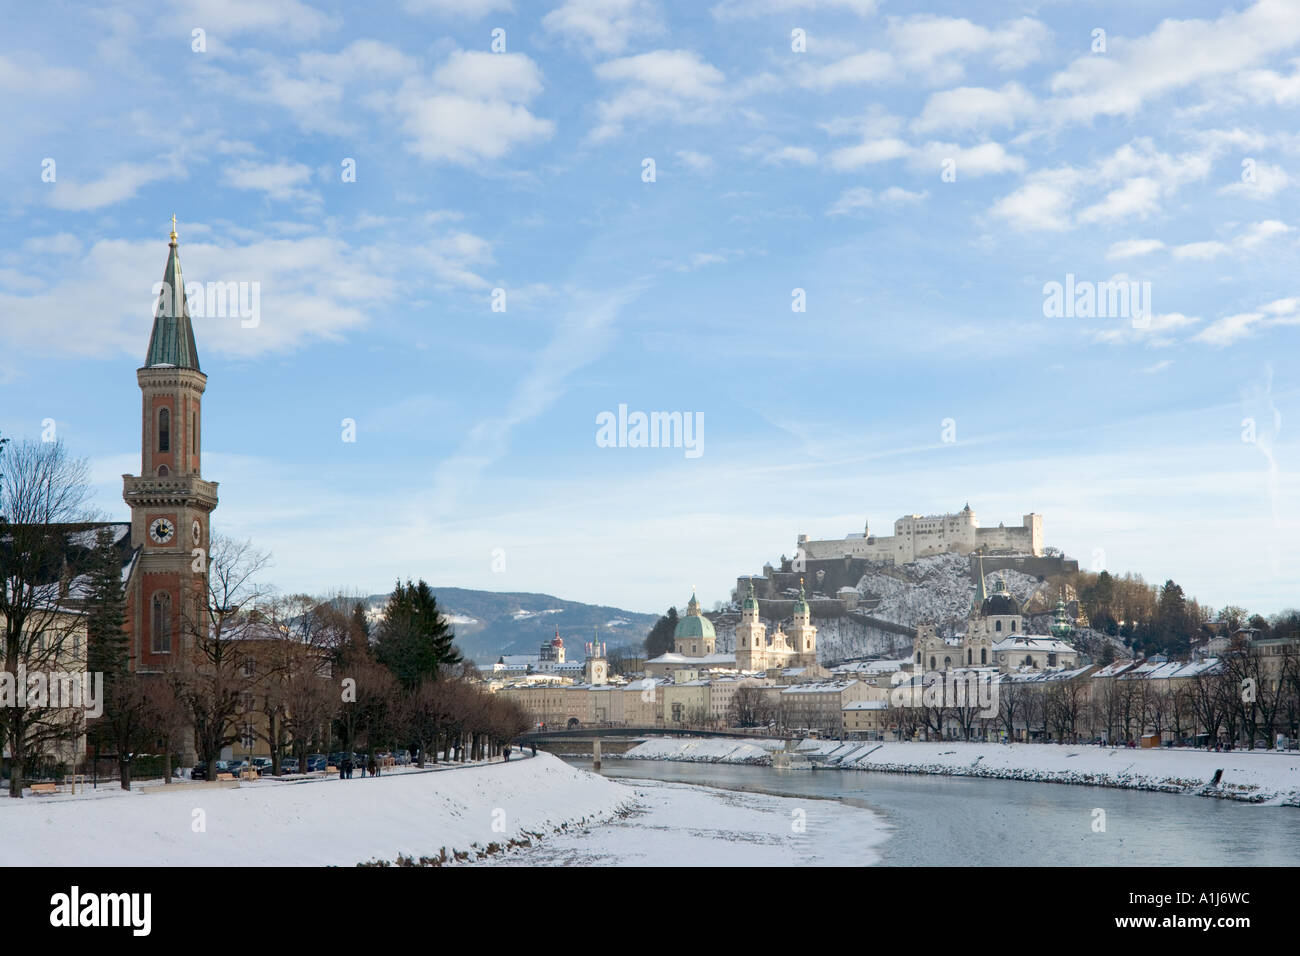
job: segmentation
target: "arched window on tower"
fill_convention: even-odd
[[[995,629],[998,633],[1002,631],[1002,622],[1003,621],[999,620],[995,622]]]
[[[981,665],[987,665],[987,648],[981,648]]]
[[[159,592],[154,595],[152,606],[151,647],[152,653],[171,653],[171,596],[165,592]]]
[[[170,449],[170,414],[168,408],[164,408],[159,412],[158,425],[158,452],[168,452]]]

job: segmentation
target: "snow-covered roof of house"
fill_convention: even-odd
[[[1071,645],[1052,637],[1042,636],[1019,635],[1007,638],[994,644],[993,651],[1006,651],[1025,650],[1052,653],[1075,653],[1075,648]]]
[[[854,680],[841,680],[839,681],[827,681],[792,685],[783,689],[780,693],[787,694],[820,693],[839,693],[858,681]]]
[[[736,663],[736,654],[717,653],[695,657],[684,655],[674,652],[667,652],[659,656],[651,659],[646,664],[684,664],[702,667],[730,665],[734,667]]]

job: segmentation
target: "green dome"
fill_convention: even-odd
[[[674,633],[674,639],[689,639],[716,638],[715,630],[712,622],[702,615],[698,601],[694,593],[688,605],[686,615],[679,620]]]

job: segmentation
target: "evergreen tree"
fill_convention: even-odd
[[[88,574],[87,626],[88,634],[87,669],[92,673],[103,673],[107,683],[126,673],[128,662],[128,644],[125,632],[125,593],[122,579],[120,554],[112,539],[112,530],[102,526],[96,533],[96,545],[91,553]]]
[[[454,632],[439,610],[434,593],[423,579],[414,585],[408,580],[404,586],[399,580],[386,605],[383,622],[378,626],[375,644],[375,656],[407,690],[416,687],[424,679],[437,680],[441,667],[457,664],[463,659],[454,644]]]
[[[654,658],[673,650],[674,644],[674,636],[678,621],[678,615],[675,607],[670,607],[667,613],[658,620],[645,639],[646,658]]]

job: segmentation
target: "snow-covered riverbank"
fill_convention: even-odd
[[[30,797],[20,801],[0,800],[0,866],[163,866],[353,865],[374,860],[393,861],[400,855],[417,858],[468,850],[472,856],[490,846],[613,819],[634,800],[631,788],[567,765],[551,755],[539,754],[536,758],[426,772],[399,772],[371,778],[305,780],[297,783],[267,780],[232,789],[151,788],[154,792],[103,789],[74,797]]]
[[[807,740],[797,750],[821,767],[899,773],[934,774],[1059,783],[1192,794],[1242,801],[1300,806],[1300,752],[1253,752],[1214,753],[1190,750],[1109,748],[1044,744],[992,744],[941,742],[847,742]],[[771,752],[785,748],[782,741],[764,740],[652,738],[623,754],[623,759],[671,760],[731,764],[771,765]],[[1218,770],[1224,771],[1217,784],[1213,782]]]
[[[727,866],[763,867],[872,865],[880,861],[879,847],[891,834],[880,813],[830,799],[796,798],[638,779],[628,790],[634,795],[633,809],[602,825],[573,828],[547,838],[532,847],[488,858],[483,865],[508,866],[531,865]]]

